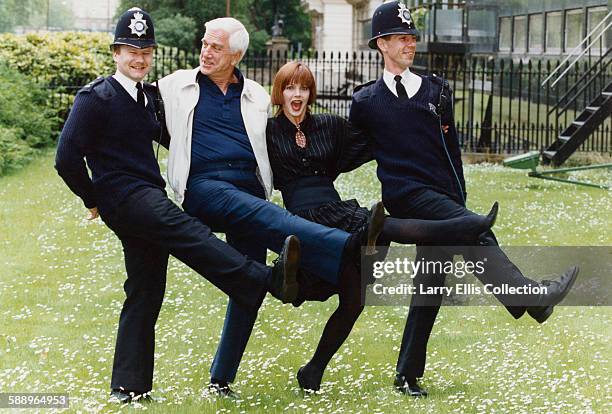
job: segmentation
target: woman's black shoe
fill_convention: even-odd
[[[499,202],[495,201],[490,211],[486,217],[486,223],[489,229],[493,227],[496,221],[499,209]]]
[[[384,226],[385,216],[385,212],[383,203],[379,201],[372,206],[370,212],[370,217],[368,221],[367,232],[366,248],[365,255],[367,256],[371,256],[377,253],[376,246],[378,238],[382,231]]]

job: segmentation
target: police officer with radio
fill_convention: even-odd
[[[460,217],[473,214],[466,206],[466,190],[459,143],[454,124],[452,91],[447,81],[435,76],[419,76],[410,70],[415,56],[418,33],[409,10],[399,1],[383,3],[376,9],[372,21],[372,35],[368,45],[382,54],[385,68],[382,77],[355,89],[350,114],[350,122],[373,138],[373,152],[378,165],[377,173],[382,185],[382,199],[391,217],[440,220]],[[395,387],[402,393],[416,397],[428,395],[417,381],[424,373],[427,344],[443,295],[425,295],[415,294],[412,298],[396,369]],[[578,269],[574,266],[556,280],[541,282],[548,287],[548,294],[525,298],[526,302],[502,295],[497,296],[513,317],[519,319],[525,312],[542,324],[550,315],[554,306],[564,298],[577,276]],[[538,282],[526,278],[499,248],[494,234],[489,230],[480,237],[480,244],[486,247],[487,266],[484,273],[478,277],[484,283],[513,286],[537,286]],[[451,261],[453,254],[462,254],[466,260],[478,261],[483,259],[483,249],[476,246],[461,246],[456,252],[432,246],[417,246],[417,261]],[[445,275],[419,272],[414,279],[415,286],[444,286]]]
[[[267,291],[287,304],[297,297],[296,273],[299,257],[299,243],[294,236],[287,236],[278,260],[273,269],[247,258],[212,234],[210,228],[184,212],[168,199],[151,140],[158,140],[167,147],[168,141],[163,139],[156,111],[154,89],[142,81],[151,69],[155,41],[153,22],[147,12],[133,7],[120,17],[111,47],[117,70],[114,75],[100,78],[80,90],[59,139],[55,167],[70,189],[83,200],[84,206],[90,210],[89,219],[100,217],[122,242],[127,278],[124,284],[126,298],[120,315],[111,382],[112,400],[123,404],[142,398],[146,400],[152,388],[154,357],[155,326],[164,296],[168,258],[171,254],[202,275],[238,303],[250,310],[257,311]],[[91,172],[89,176],[85,161]]]

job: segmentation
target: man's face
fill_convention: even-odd
[[[211,30],[206,32],[202,40],[202,45],[200,57],[200,65],[202,74],[209,76],[219,74],[231,73],[239,58],[239,52],[234,53],[230,50],[229,41],[229,34],[223,30]]]
[[[154,48],[150,47],[141,49],[126,45],[120,45],[113,50],[113,58],[120,72],[135,82],[139,82],[144,79],[151,69]]]
[[[385,61],[385,65],[401,69],[402,71],[411,66],[412,66],[416,50],[417,38],[415,35],[402,34],[400,35],[391,35],[377,39],[377,45],[383,54]]]

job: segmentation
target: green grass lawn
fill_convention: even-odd
[[[325,303],[307,303],[298,309],[266,299],[242,364],[235,387],[242,397],[239,401],[215,400],[203,394],[225,311],[226,298],[209,283],[175,260],[170,262],[165,303],[158,322],[154,395],[166,400],[145,408],[154,413],[246,412],[379,413],[573,413],[612,413],[612,327],[612,310],[608,307],[558,307],[550,320],[541,326],[526,317],[516,322],[502,307],[443,307],[430,340],[427,371],[423,383],[430,392],[429,399],[416,400],[396,394],[391,385],[407,307],[367,307],[348,340],[329,366],[320,395],[302,396],[294,372],[312,355],[324,323],[337,304],[335,297]],[[121,408],[107,403],[116,327],[123,298],[124,271],[119,240],[99,221],[87,222],[85,207],[63,184],[53,169],[53,153],[45,153],[24,169],[0,180],[0,392],[68,392],[72,401],[69,412],[119,412]],[[484,165],[466,167],[470,208],[485,213],[495,199],[500,201],[501,209],[495,231],[502,245],[612,245],[612,192],[526,178],[525,172]],[[378,198],[379,190],[372,163],[340,179],[339,190],[344,197],[355,197],[366,205]],[[594,178],[612,182],[609,172]]]

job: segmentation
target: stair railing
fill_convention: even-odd
[[[611,50],[606,48],[605,41],[606,32],[612,27],[612,10],[599,22],[577,46],[573,48],[565,58],[544,80],[541,85],[543,87],[547,85],[556,92],[550,96],[554,101],[547,113],[546,118],[547,126],[554,122],[554,129],[552,139],[554,143],[560,132],[575,119],[571,118],[568,123],[568,117],[574,117],[588,105],[590,101],[596,98],[608,82],[607,73],[610,61],[608,57]],[[582,74],[577,65],[587,53],[589,57],[588,67],[582,68]],[[600,44],[596,63],[591,63],[592,52],[596,44]],[[573,82],[568,75],[573,68]],[[568,114],[568,109],[574,109],[574,115]],[[562,84],[558,83],[563,80]]]
[[[577,46],[573,48],[563,61],[557,66],[541,84],[542,87],[546,85],[567,62],[575,55],[575,58],[550,86],[552,88],[559,82],[580,59],[583,56],[590,51],[592,47],[597,41],[601,41],[606,32],[612,25],[612,11],[605,16]],[[582,49],[583,45],[588,42],[591,37],[596,32],[605,24],[605,27],[596,37],[592,39],[590,43],[584,48],[580,54],[576,54]],[[601,46],[599,50],[602,50]]]

